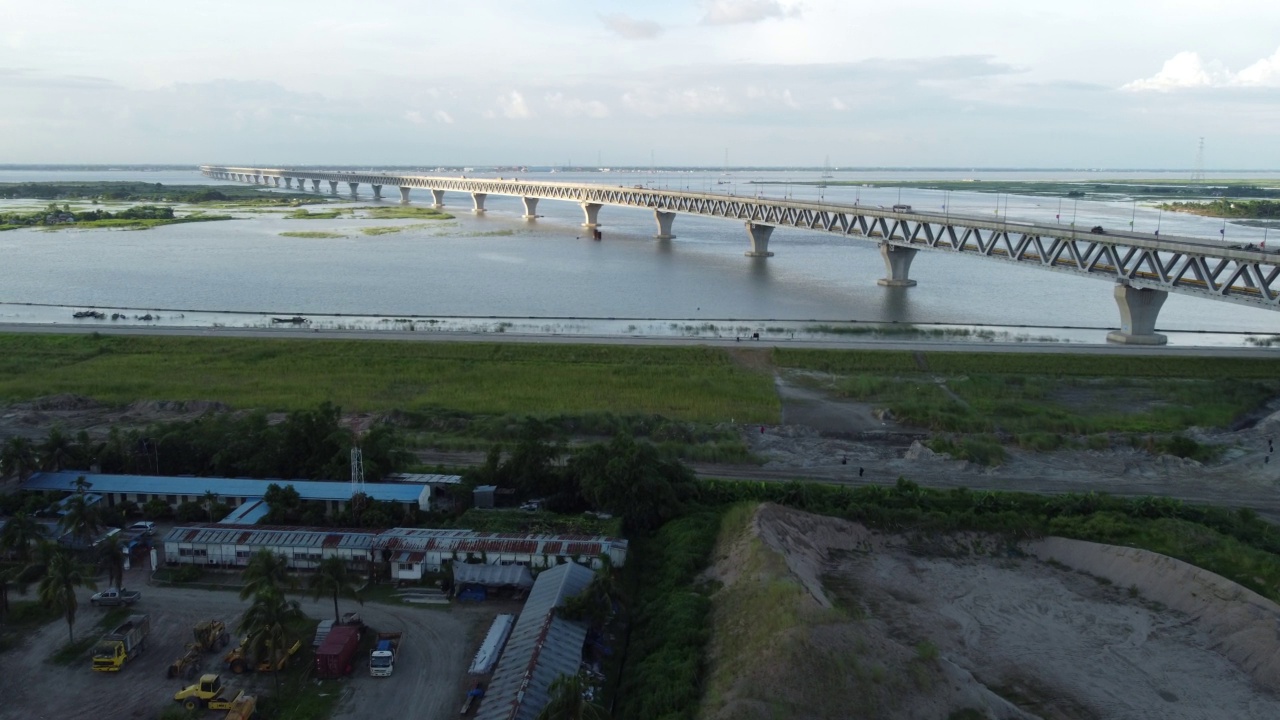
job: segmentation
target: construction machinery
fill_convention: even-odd
[[[255,659],[247,657],[248,651],[247,646],[249,638],[245,638],[240,644],[225,655],[224,661],[233,673],[242,674],[252,671],[261,672],[273,672],[281,670],[288,664],[289,659],[301,649],[301,641],[296,641],[280,656],[278,661],[273,663],[270,657],[260,658]]]
[[[150,629],[149,616],[145,614],[131,615],[127,620],[112,631],[103,636],[94,648],[92,655],[92,669],[96,671],[117,672],[128,662],[143,652]]]
[[[248,695],[242,690],[234,692],[223,684],[219,674],[204,674],[199,681],[174,694],[174,700],[180,703],[188,710],[194,710],[201,707],[211,710],[228,710],[227,720],[247,720],[253,715],[256,705],[255,697]]]
[[[167,677],[171,679],[179,677],[188,680],[193,679],[201,670],[205,653],[220,650],[229,644],[230,637],[224,622],[219,620],[207,620],[196,624],[193,628],[194,642],[187,644],[185,654],[173,662],[168,668]]]

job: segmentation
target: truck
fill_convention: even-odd
[[[352,673],[352,661],[360,641],[360,630],[358,626],[340,625],[332,628],[327,636],[315,653],[315,676],[322,679],[335,679]]]
[[[301,649],[301,641],[295,641],[274,665],[270,657],[258,658],[253,663],[247,656],[247,637],[239,645],[224,656],[224,661],[233,673],[242,674],[252,671],[263,672],[272,672],[282,670],[287,664],[290,658]]]
[[[194,710],[201,707],[211,710],[228,710],[227,720],[247,720],[252,716],[256,706],[256,699],[241,690],[235,693],[223,684],[219,674],[205,674],[195,683],[174,694],[174,701],[180,703],[188,710]]]
[[[92,658],[92,667],[93,671],[118,672],[129,661],[141,654],[145,649],[150,629],[149,616],[145,614],[131,615],[127,620],[110,632],[104,635],[93,649]]]
[[[141,595],[140,591],[130,591],[123,588],[111,588],[92,595],[90,599],[91,606],[123,606],[132,605],[140,599]]]
[[[378,634],[373,648],[370,653],[369,665],[371,677],[388,677],[392,674],[403,634],[399,632],[387,632]]]

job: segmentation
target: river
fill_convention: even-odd
[[[115,322],[250,325],[298,315],[333,326],[400,328],[447,328],[569,333],[694,334],[763,331],[778,337],[808,333],[814,324],[880,323],[947,328],[985,328],[1016,338],[1098,343],[1119,321],[1109,282],[958,256],[922,252],[912,266],[913,289],[878,287],[885,268],[872,241],[778,228],[771,239],[772,259],[746,258],[746,231],[738,222],[678,215],[672,241],[653,240],[656,227],[650,212],[610,207],[601,209],[603,241],[594,242],[580,226],[582,214],[576,204],[541,200],[536,221],[523,221],[519,199],[489,196],[485,214],[473,215],[465,194],[448,194],[445,205],[455,220],[293,220],[274,213],[237,213],[237,220],[167,226],[144,231],[90,230],[0,232],[0,322],[70,322],[73,309],[95,307],[126,316]],[[1159,211],[1140,202],[1061,202],[1050,198],[855,186],[787,185],[787,181],[816,181],[818,172],[524,173],[526,179],[665,187],[890,205],[899,202],[968,214],[996,214],[1015,220],[1054,222],[1057,214],[1082,226],[1160,228],[1163,233],[1217,238],[1223,221]],[[1173,294],[1164,305],[1158,326],[1176,344],[1241,344],[1248,334],[1280,334],[1280,313]],[[169,184],[219,184],[192,171],[58,171],[0,170],[0,182],[74,180],[139,180]],[[1124,179],[1126,173],[879,171],[835,173],[835,180],[974,179]],[[1228,223],[1225,237],[1232,242],[1258,242],[1264,230]],[[289,238],[280,232],[314,230],[347,234],[341,239]],[[400,233],[366,237],[360,227],[414,225]],[[2,208],[30,207],[34,201],[0,201]],[[430,203],[430,193],[415,190],[413,204]],[[752,186],[751,180],[783,181],[780,185]],[[354,205],[373,203],[367,195]]]

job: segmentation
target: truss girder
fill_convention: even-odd
[[[596,184],[543,182],[360,172],[298,171],[280,169],[202,166],[203,174],[266,183],[272,178],[328,181],[545,199],[649,209],[866,238],[899,246],[947,252],[1112,280],[1125,280],[1132,286],[1187,294],[1280,310],[1280,255],[1259,250],[1228,247],[1220,242],[1195,238],[1164,238],[1128,233],[1099,235],[1078,232],[1075,227],[992,221],[986,218],[933,213],[899,212],[880,206],[848,205],[639,187],[612,187]]]

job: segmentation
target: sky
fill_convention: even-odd
[[[891,0],[537,0],[365,0],[222,0],[0,1],[0,163],[192,163],[278,165],[483,165],[722,166],[789,166],[898,167],[1193,168],[1202,137],[1204,169],[1280,169],[1280,4],[1273,0],[1071,0]]]

